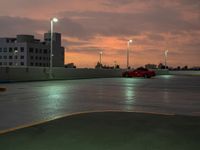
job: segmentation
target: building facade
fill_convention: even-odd
[[[0,66],[8,67],[11,66],[18,66],[16,67],[22,66],[27,67],[31,66],[38,67],[49,67],[50,63],[50,48],[51,34],[49,33],[45,33],[44,36],[44,41],[41,42],[40,40],[34,38],[34,36],[30,35],[17,35],[16,38],[0,38]],[[61,46],[61,34],[59,33],[54,33],[53,36],[53,67],[63,67],[64,65],[64,47]]]

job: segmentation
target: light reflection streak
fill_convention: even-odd
[[[126,83],[125,84],[125,102],[124,100],[125,105],[125,109],[127,110],[131,110],[133,107],[135,103],[136,99],[136,91],[134,83],[135,84],[140,80],[132,79],[128,79]]]
[[[40,94],[41,92],[43,96],[42,96],[40,101],[38,102],[41,103],[37,105],[40,113],[43,113],[39,115],[42,117],[45,117],[46,115],[46,113],[50,113],[54,116],[55,116],[59,115],[60,111],[61,108],[66,107],[70,107],[71,96],[69,96],[69,91],[70,91],[73,89],[69,87],[71,86],[55,85],[49,85],[45,86],[40,89]]]

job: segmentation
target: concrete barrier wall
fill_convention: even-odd
[[[36,81],[49,80],[49,68],[35,67],[27,67],[29,68],[23,67],[0,67],[0,82],[15,81]],[[124,69],[81,69],[61,68],[53,68],[53,79],[61,80],[64,79],[78,79],[97,78],[103,78],[120,77],[122,76],[122,72],[126,70]],[[200,75],[200,71],[175,71],[161,70],[157,69],[159,70],[155,70],[157,75],[164,75],[168,74],[175,75],[196,75],[196,74]]]
[[[200,71],[169,71],[169,74],[172,75],[200,75]]]
[[[125,70],[119,69],[80,69],[60,68],[53,68],[53,79],[61,80],[62,79],[77,79],[96,78],[104,78],[117,77],[121,77],[122,73]],[[13,67],[7,68],[9,67],[0,67],[0,82],[11,81],[32,81],[49,80],[49,68],[32,67],[26,68],[18,67],[20,68]]]
[[[169,70],[167,69],[153,69],[156,73],[156,75],[168,75],[169,74]]]

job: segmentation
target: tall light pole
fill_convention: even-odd
[[[52,73],[53,63],[53,31],[54,33],[53,28],[53,23],[59,22],[58,21],[58,19],[56,18],[52,18],[51,21],[51,31],[50,32],[51,36],[50,51],[50,65],[49,74],[49,78],[52,79],[53,77]]]
[[[99,53],[100,55],[100,59],[99,57],[100,61],[100,65],[102,66],[102,56],[103,52],[101,50]]]
[[[133,41],[131,40],[128,41],[127,56],[127,69],[129,69],[129,57],[130,45]]]
[[[170,51],[166,50],[165,51],[165,55],[164,53],[165,57],[165,70],[167,67],[167,60],[168,52]]]

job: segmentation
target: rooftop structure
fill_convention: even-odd
[[[44,36],[44,41],[40,41],[39,39],[35,39],[33,35],[17,35],[16,38],[0,38],[0,66],[8,67],[11,66],[24,66],[26,67],[30,66],[39,67],[49,67],[50,63],[50,44],[51,38],[50,33],[45,33]],[[53,36],[53,67],[64,67],[64,47],[61,46],[61,34],[59,33],[54,33]]]

